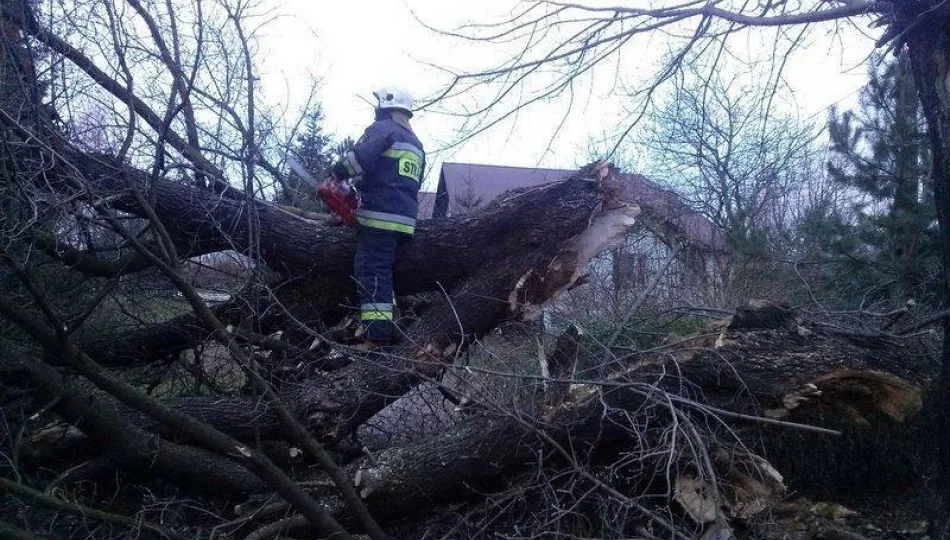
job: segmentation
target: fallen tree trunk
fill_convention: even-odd
[[[670,344],[656,355],[640,360],[634,373],[637,378],[654,377],[667,390],[739,412],[778,418],[792,417],[803,418],[818,409],[846,415],[851,421],[862,422],[867,415],[882,414],[900,422],[920,411],[924,391],[934,374],[929,351],[914,339],[894,341],[886,336],[865,335],[802,319],[787,307],[765,302],[756,302],[738,310],[734,317],[710,326],[704,334]]]
[[[480,292],[505,306],[517,280],[525,276],[527,288],[552,290],[526,291],[538,297],[529,301],[544,302],[557,289],[549,284],[567,277],[545,277],[550,263],[563,251],[561,271],[570,273],[596,253],[583,253],[584,260],[567,261],[566,242],[586,231],[606,227],[601,233],[615,235],[632,227],[634,216],[639,212],[628,186],[601,170],[602,177],[594,178],[590,168],[566,182],[513,192],[474,215],[421,222],[413,240],[400,249],[395,270],[395,289],[400,296],[429,291],[461,293],[487,283],[492,286]],[[271,288],[281,305],[300,321],[319,321],[328,311],[337,310],[355,290],[351,276],[356,234],[350,229],[307,220],[262,201],[254,201],[260,236],[260,253],[265,263],[282,273],[285,280]],[[178,183],[157,180],[150,187],[155,212],[175,241],[190,244],[190,253],[248,248],[247,200],[231,199]],[[115,345],[98,347],[106,358],[100,360],[111,365],[142,363],[190,347],[199,334],[192,317],[184,316],[153,329],[140,329],[129,335],[115,337]],[[147,182],[144,172],[79,153],[73,157],[104,197],[140,188]],[[111,202],[117,209],[140,216],[146,212],[130,195]],[[612,185],[605,193],[601,184],[604,180]],[[613,205],[613,211],[603,211],[604,204]],[[601,213],[599,225],[590,224]],[[137,355],[144,350],[157,351]]]
[[[701,336],[680,340],[639,361],[625,377],[632,383],[657,386],[691,401],[726,409],[736,413],[773,418],[810,419],[817,410],[846,415],[851,421],[864,423],[866,415],[883,414],[898,422],[917,413],[921,406],[923,390],[930,375],[923,360],[914,363],[907,358],[926,357],[926,352],[908,343],[880,344],[830,331],[793,315],[779,323],[732,320],[716,324]],[[326,439],[337,440],[355,429],[377,412],[423,380],[437,378],[465,338],[457,326],[477,329],[479,313],[487,322],[480,329],[483,334],[505,316],[485,307],[478,309],[461,296],[430,313],[422,322],[422,330],[410,336],[409,343],[394,353],[359,359],[344,369],[286,386],[284,397],[314,432]],[[283,432],[268,405],[260,400],[241,399],[183,398],[175,402],[177,407],[236,437],[279,437]],[[480,301],[491,297],[477,290],[469,294]],[[608,398],[616,393],[609,389]]]
[[[165,441],[116,413],[117,401],[109,397],[93,393],[79,386],[40,359],[12,357],[4,360],[4,364],[13,369],[3,375],[16,373],[20,382],[29,381],[40,389],[47,400],[54,400],[53,411],[77,427],[91,439],[98,442],[103,453],[129,473],[146,477],[156,475],[193,491],[215,496],[242,496],[263,491],[266,485],[245,468],[207,450]]]
[[[210,333],[194,313],[186,313],[170,320],[141,327],[122,335],[104,336],[84,342],[82,346],[90,355],[96,358],[106,367],[128,367],[147,364],[161,359],[168,358],[186,349],[193,349],[210,338]],[[213,307],[214,313],[225,323],[237,324],[244,319],[253,316],[253,302],[242,294],[238,297]]]
[[[505,485],[505,479],[548,452],[539,450],[556,442],[581,453],[622,440],[656,443],[661,438],[635,428],[651,423],[657,433],[693,417],[696,426],[712,426],[703,435],[724,487],[716,503],[730,516],[746,518],[765,508],[784,488],[764,460],[741,450],[741,443],[712,435],[718,423],[740,427],[762,422],[774,424],[811,416],[815,411],[836,412],[843,421],[862,422],[867,415],[882,414],[898,422],[919,412],[921,395],[933,370],[907,368],[907,354],[923,352],[912,340],[885,344],[856,340],[796,318],[790,311],[768,305],[751,309],[699,336],[672,344],[665,351],[642,358],[624,372],[613,375],[602,384],[576,384],[564,399],[542,405],[544,399],[499,413],[467,414],[452,428],[418,442],[381,451],[347,467],[368,505],[379,520],[399,519],[432,509],[433,500],[441,504],[463,500]],[[744,317],[774,308],[783,311],[786,324],[739,322]],[[699,523],[711,523],[718,513],[704,511],[702,504],[692,508]],[[700,481],[683,466],[681,488]],[[342,512],[342,504],[329,492],[323,499]],[[765,414],[782,408],[786,420],[777,420]],[[719,410],[712,405],[731,405],[743,412]],[[811,429],[786,422],[784,429]],[[746,489],[755,484],[751,493],[740,492],[739,485]],[[756,462],[753,470],[737,471]],[[723,447],[738,455],[723,454]]]
[[[451,288],[485,263],[486,257],[498,252],[498,242],[517,235],[522,253],[552,244],[551,234],[562,239],[578,232],[568,215],[589,217],[595,206],[602,201],[599,183],[575,181],[521,191],[529,196],[511,196],[495,203],[486,211],[459,217],[426,221],[419,224],[413,240],[400,251],[395,272],[396,288],[402,294]],[[151,182],[145,172],[111,161],[106,157],[74,152],[68,156],[76,168],[81,169],[97,193],[106,198],[148,186],[155,212],[173,239],[192,247],[193,254],[230,249],[246,250],[250,242],[247,199],[227,197],[180,183],[163,180]],[[253,200],[259,231],[260,255],[269,266],[286,275],[318,280],[326,279],[350,289],[346,282],[351,274],[356,238],[352,229],[306,219],[265,201]],[[144,217],[146,212],[131,195],[112,200],[114,208]]]
[[[466,278],[454,284],[431,283],[445,291],[445,297],[428,308],[402,338],[403,344],[390,352],[359,357],[344,368],[285,386],[281,393],[318,438],[334,441],[347,434],[386,405],[427,378],[437,377],[446,364],[450,364],[472,339],[487,332],[505,320],[537,317],[542,305],[575,282],[592,256],[622,240],[634,223],[639,207],[624,198],[624,187],[606,166],[591,167],[563,183],[512,193],[483,212],[448,223],[444,231],[431,231],[430,241],[439,245],[455,235],[462,235],[473,243],[461,249],[453,242],[457,261],[491,258],[492,265],[468,263]],[[244,415],[235,425],[227,426],[227,416],[206,413],[216,402],[224,410],[253,409],[258,405],[242,400],[210,400],[208,405],[192,400],[191,405],[205,410],[204,417],[220,419],[224,425],[215,426],[229,433],[245,430]],[[443,248],[427,249],[424,235],[412,244],[423,247],[409,248],[407,257],[420,263]],[[434,268],[446,266],[431,258],[427,263]]]

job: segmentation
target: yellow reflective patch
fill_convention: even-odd
[[[398,160],[398,173],[417,182],[421,181],[420,180],[422,169],[422,160],[416,153],[406,150],[395,150],[391,149],[384,152],[384,155]]]
[[[414,226],[376,219],[357,216],[358,223],[364,226],[384,230],[399,232],[412,235],[414,232]]]
[[[374,311],[367,311],[361,313],[361,320],[365,321],[388,320],[392,320],[393,316],[392,312]]]

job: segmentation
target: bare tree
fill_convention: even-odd
[[[755,241],[755,236],[764,233],[773,225],[783,225],[783,217],[775,215],[796,185],[808,180],[804,176],[813,140],[812,129],[776,112],[764,114],[773,95],[766,85],[755,83],[740,86],[738,76],[727,83],[719,73],[708,79],[699,77],[696,69],[689,69],[688,82],[678,78],[665,106],[651,118],[647,145],[655,156],[656,177],[672,185],[685,187],[688,204],[701,211],[727,232],[727,239],[735,251],[748,250]]]
[[[766,81],[766,77],[755,72],[725,75],[720,73],[710,75],[698,65],[698,59],[692,61],[682,77],[675,77],[672,90],[658,110],[650,114],[643,146],[652,157],[651,176],[684,192],[685,200],[723,230],[730,253],[717,270],[722,275],[716,280],[725,305],[739,305],[755,297],[779,298],[784,296],[768,282],[781,282],[774,261],[782,247],[779,240],[792,229],[793,221],[789,211],[797,191],[815,180],[812,168],[817,150],[813,128],[778,111],[769,111],[769,103],[782,97]]]

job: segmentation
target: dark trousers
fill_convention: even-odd
[[[354,274],[356,279],[365,340],[384,342],[392,340],[394,328],[393,321],[394,305],[393,272],[398,246],[408,239],[406,234],[360,226],[358,232]]]

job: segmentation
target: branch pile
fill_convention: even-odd
[[[42,320],[43,308],[0,302],[0,310],[35,342],[3,361],[3,381],[37,391],[37,417],[57,419],[28,434],[26,447],[37,466],[57,468],[76,465],[62,454],[73,452],[93,460],[54,482],[76,485],[117,469],[241,504],[222,526],[232,535],[263,538],[289,532],[365,531],[374,536],[382,527],[408,538],[431,526],[448,526],[462,537],[476,536],[468,527],[487,519],[484,505],[504,505],[503,519],[516,524],[516,510],[499,502],[516,498],[547,531],[592,513],[624,511],[596,527],[601,535],[641,529],[683,537],[694,534],[729,534],[752,523],[786,497],[783,464],[768,461],[768,446],[755,442],[764,428],[775,441],[802,432],[840,440],[842,424],[866,424],[879,416],[898,423],[917,414],[930,374],[905,360],[918,352],[914,343],[854,336],[802,318],[784,305],[752,303],[697,335],[674,339],[649,352],[633,353],[595,347],[580,328],[569,327],[549,353],[540,352],[540,367],[502,371],[462,365],[468,348],[501,326],[537,320],[544,305],[575,284],[593,256],[618,244],[635,224],[639,209],[628,185],[606,164],[589,165],[563,183],[510,192],[480,213],[425,223],[399,256],[396,279],[399,293],[428,295],[403,326],[402,344],[386,352],[358,353],[332,338],[351,289],[349,271],[355,243],[352,231],[309,220],[260,200],[234,198],[164,180],[153,180],[143,197],[144,173],[104,158],[75,153],[70,158],[84,173],[81,190],[89,205],[161,223],[166,240],[183,258],[227,248],[259,257],[278,277],[249,287],[228,301],[208,309],[171,268],[167,274],[193,302],[194,312],[103,339],[76,341]],[[249,384],[237,391],[184,393],[156,401],[121,381],[125,370],[189,364],[184,355],[212,342],[245,372]],[[582,360],[614,366],[601,380],[578,380],[575,369]],[[511,343],[497,351],[500,357],[518,357]],[[834,429],[820,426],[831,416],[841,419]],[[143,245],[142,257],[155,256]],[[61,420],[79,429],[62,429]]]

